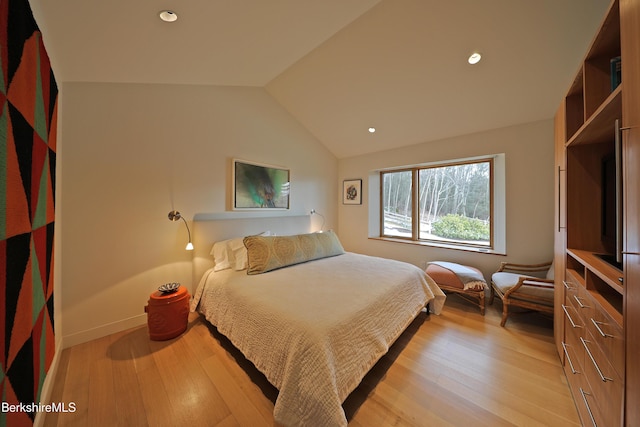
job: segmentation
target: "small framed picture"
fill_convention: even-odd
[[[359,205],[362,204],[362,179],[356,179],[352,180],[343,180],[343,204]]]

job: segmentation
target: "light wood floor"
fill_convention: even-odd
[[[505,328],[499,326],[501,305],[498,300],[482,317],[476,308],[450,294],[441,316],[421,314],[343,404],[350,426],[475,426],[579,426],[579,420],[553,342],[551,320],[536,314],[524,314],[509,319]],[[51,402],[75,403],[77,410],[73,413],[47,414],[44,426],[273,426],[273,403],[278,393],[229,342],[194,314],[186,333],[174,340],[155,342],[148,339],[146,327],[137,328],[63,350]]]

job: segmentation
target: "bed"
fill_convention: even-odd
[[[285,426],[346,426],[347,421],[341,404],[358,385],[364,376],[427,304],[431,312],[438,314],[442,308],[445,296],[432,279],[416,266],[393,260],[345,252],[334,233],[311,233],[292,236],[251,236],[242,239],[242,248],[238,244],[238,238],[216,243],[219,251],[211,250],[217,264],[204,273],[193,295],[191,309],[200,313],[235,345],[279,391],[274,408],[274,421]],[[256,257],[256,243],[263,255]],[[265,244],[269,247],[265,255]]]

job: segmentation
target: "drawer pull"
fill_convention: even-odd
[[[600,325],[606,325],[606,323],[601,322],[594,320],[596,319],[591,318],[591,320],[596,329],[601,336],[605,338],[609,337],[610,338],[614,338],[614,335],[608,334],[607,334],[601,329]]]
[[[562,345],[565,356],[569,364],[571,370],[573,374],[579,374],[580,372],[575,369],[570,357],[568,351],[566,343],[562,342]]]
[[[591,393],[589,393],[584,390],[580,387],[580,390],[579,388],[581,394],[588,413],[592,423],[594,427],[597,427],[597,424],[595,420],[591,410],[586,396],[591,396]]]
[[[580,337],[580,339],[583,345],[597,372],[603,382],[609,381],[613,382],[613,378],[605,377],[596,361],[588,347],[587,343],[588,343],[584,338]]]
[[[572,290],[576,289],[575,287],[570,285],[571,284],[566,281],[562,281],[562,282],[564,286],[567,290]]]
[[[576,295],[573,296],[573,297],[578,304],[580,308],[591,308],[588,306],[583,304],[581,300],[584,298],[579,297]]]
[[[582,328],[582,326],[575,323],[568,312],[567,307],[567,306],[563,304],[562,307],[564,312],[570,323],[573,329],[574,328]]]

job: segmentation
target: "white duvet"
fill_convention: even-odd
[[[267,378],[279,391],[274,410],[275,421],[286,426],[347,426],[347,421],[341,405],[370,369],[428,302],[432,312],[439,314],[445,299],[444,294],[424,272],[415,266],[403,262],[351,253],[309,262],[258,275],[246,275],[245,271],[226,270],[215,272],[211,269],[205,273],[192,299],[191,310],[197,310],[236,346]]]

